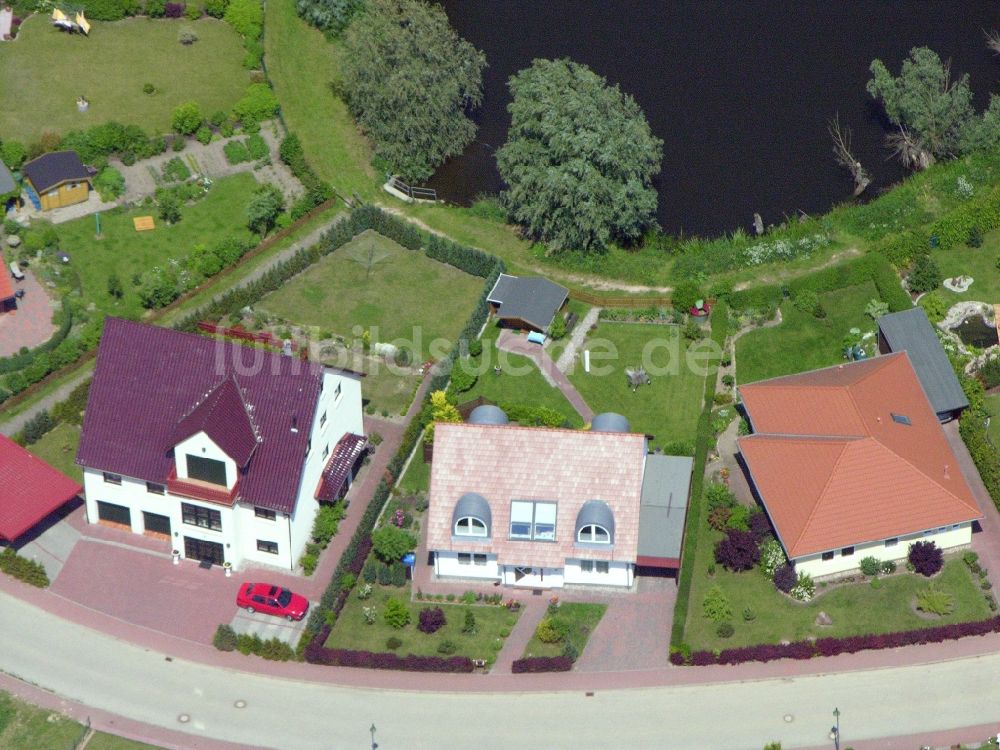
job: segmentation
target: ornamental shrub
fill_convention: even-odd
[[[943,566],[943,552],[933,541],[918,541],[910,546],[907,559],[917,573],[929,577],[940,571]]]
[[[457,645],[451,640],[446,639],[441,641],[437,648],[438,653],[449,655],[454,654],[457,650]]]
[[[863,574],[867,576],[873,576],[878,575],[881,570],[881,561],[871,555],[862,559],[859,566]]]
[[[710,527],[717,531],[721,531],[726,528],[729,518],[732,513],[732,509],[727,506],[719,505],[710,510],[707,521]]]
[[[177,133],[184,135],[190,135],[196,132],[202,123],[203,119],[199,105],[195,101],[190,101],[180,105],[174,110],[171,121],[173,130]]]
[[[729,528],[726,532],[726,537],[718,542],[715,547],[715,561],[734,572],[749,570],[754,567],[760,559],[760,550],[750,531]]]
[[[716,629],[716,635],[721,638],[727,639],[733,636],[735,632],[735,629],[732,623],[728,621],[720,622]]]
[[[446,619],[444,611],[439,607],[425,607],[419,611],[419,618],[418,629],[422,632],[429,634],[434,633],[446,624]]]
[[[794,569],[791,565],[786,563],[774,570],[773,581],[777,589],[785,593],[790,593],[797,582],[797,577]]]
[[[219,651],[235,651],[237,643],[237,635],[233,628],[227,624],[220,624],[217,629],[213,639],[213,644]]]
[[[258,160],[263,159],[269,156],[269,148],[263,137],[258,134],[255,134],[248,137],[246,141],[246,147],[249,155],[252,160]]]
[[[464,618],[462,630],[464,634],[472,635],[478,632],[478,627],[475,615],[472,609],[467,606],[464,611]]]
[[[786,564],[786,559],[783,549],[777,540],[771,538],[764,542],[760,547],[761,554],[758,566],[759,570],[769,579],[773,580],[776,570]]]
[[[44,588],[48,586],[50,581],[42,564],[19,555],[10,547],[6,547],[0,555],[0,571],[17,579],[39,588]]]
[[[402,640],[395,636],[390,636],[386,642],[386,648],[391,651],[395,651],[402,646]]]
[[[209,127],[202,125],[196,132],[195,136],[198,141],[204,145],[211,143],[213,133]]]
[[[541,642],[549,644],[562,642],[568,635],[570,630],[569,625],[565,620],[557,617],[544,617],[536,628],[536,635]]]
[[[224,20],[239,34],[250,39],[255,40],[261,36],[263,25],[263,10],[260,0],[229,0],[223,15]]]
[[[719,506],[734,507],[737,503],[734,495],[726,485],[718,482],[711,482],[704,491],[703,496],[709,509],[712,509]]]
[[[722,589],[718,585],[714,585],[708,589],[703,600],[703,613],[705,617],[715,622],[720,622],[731,619],[733,615],[731,606],[729,601]]]
[[[910,290],[917,293],[928,292],[935,289],[942,284],[943,277],[936,263],[929,254],[923,253],[917,257],[907,279]]]
[[[794,598],[800,601],[807,601],[811,600],[815,593],[815,584],[811,577],[807,573],[799,572],[796,583],[789,593]]]
[[[166,18],[179,18],[184,15],[185,5],[182,3],[166,2],[164,14]]]
[[[469,390],[474,386],[478,379],[478,375],[473,370],[472,364],[465,358],[459,358],[455,362],[451,372],[451,386],[454,391],[458,393],[463,393]]]
[[[751,513],[748,520],[749,530],[759,545],[761,543],[771,535],[771,524],[766,514],[758,510]]]
[[[384,607],[383,618],[387,624],[396,629],[400,629],[406,626],[411,620],[411,615],[409,610],[405,603],[398,599],[394,598],[389,598],[386,602]]]
[[[393,525],[388,524],[378,528],[372,535],[372,545],[376,556],[386,563],[399,562],[403,556],[416,548],[417,540],[412,534]]]
[[[279,103],[269,85],[265,83],[255,83],[249,85],[243,97],[234,105],[233,110],[245,127],[249,120],[258,123],[271,117],[278,111]]]
[[[570,671],[573,665],[573,661],[570,657],[563,655],[550,657],[527,657],[520,659],[514,661],[512,665],[512,673],[516,674],[525,673],[536,673]]]
[[[226,158],[229,163],[234,165],[245,162],[250,161],[251,157],[248,148],[243,142],[236,140],[231,140],[224,145],[223,150]]]
[[[886,560],[881,563],[880,567],[881,573],[887,575],[891,574],[895,572],[897,568],[897,563],[891,560]]]

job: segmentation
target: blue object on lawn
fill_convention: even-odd
[[[404,565],[411,567],[415,565],[415,554],[411,552],[406,554],[402,557],[402,561]]]
[[[544,334],[539,332],[533,331],[528,334],[527,339],[530,343],[544,344],[546,338]]]

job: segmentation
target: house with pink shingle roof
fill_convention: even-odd
[[[366,445],[362,422],[360,375],[226,341],[108,317],[105,324],[83,424],[77,461],[83,468],[88,521],[168,540],[179,556],[237,568],[244,562],[262,563],[294,570],[307,542],[320,503],[334,501],[345,494]]]
[[[690,458],[648,455],[645,435],[629,433],[625,419],[622,431],[577,430],[525,427],[505,424],[505,418],[477,424],[475,411],[467,424],[438,423],[435,428],[427,528],[427,547],[433,554],[435,576],[493,580],[506,585],[555,588],[570,584],[593,584],[626,587],[633,585],[637,563],[651,567],[678,568],[680,545],[688,499],[691,470]]]

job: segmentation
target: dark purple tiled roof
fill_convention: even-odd
[[[75,151],[59,151],[44,154],[22,165],[22,173],[29,180],[36,191],[40,194],[65,181],[79,181],[88,180],[92,177]]]
[[[315,494],[316,499],[322,501],[334,501],[345,482],[352,466],[367,446],[367,439],[363,436],[352,433],[345,433],[338,442],[325,466]]]
[[[166,446],[167,450],[193,435],[203,431],[241,468],[245,468],[258,444],[257,432],[248,412],[247,406],[233,376],[231,375],[222,381],[192,408],[190,412],[178,422]]]
[[[231,378],[261,439],[239,480],[239,497],[258,506],[285,512],[293,512],[322,379],[320,365],[241,346],[235,343],[109,317],[105,321],[76,462],[87,467],[164,484],[175,463],[167,448],[179,423],[223,381]]]

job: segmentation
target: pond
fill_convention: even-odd
[[[968,317],[957,326],[952,329],[965,344],[981,348],[985,348],[998,344],[998,335],[997,328],[989,325],[982,315],[974,315]]]
[[[1000,26],[994,1],[895,3],[879,0],[780,2],[776,0],[674,0],[670,2],[574,0],[440,0],[457,32],[485,52],[489,66],[484,72],[484,103],[474,116],[479,126],[477,137],[464,154],[443,165],[429,183],[445,200],[469,204],[479,193],[496,193],[503,188],[493,152],[504,143],[509,124],[507,79],[535,59],[568,57],[585,64],[637,99],[657,136],[664,140],[662,171],[655,184],[660,196],[658,220],[667,232],[710,235],[751,227],[754,211],[768,224],[803,211],[814,215],[852,197],[853,181],[834,161],[826,123],[838,113],[841,123],[853,130],[856,155],[874,178],[868,194],[874,196],[905,174],[899,165],[887,159],[881,111],[865,90],[871,60],[880,57],[895,74],[911,47],[925,45],[952,61],[952,72],[970,74],[977,110],[983,110],[999,70],[995,57],[984,45],[983,30]]]

